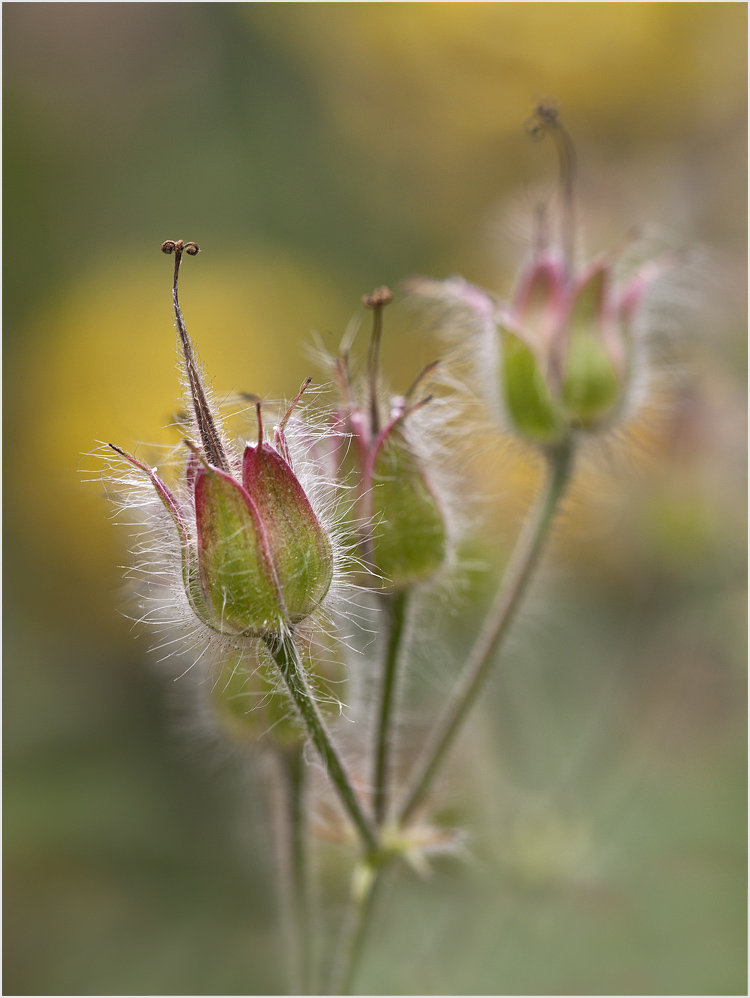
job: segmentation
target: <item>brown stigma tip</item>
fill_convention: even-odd
[[[181,254],[183,251],[190,255],[195,255],[200,251],[198,245],[194,242],[185,242],[182,240],[165,240],[161,246],[161,251],[166,254],[170,255],[173,253]]]
[[[388,305],[393,299],[393,295],[389,288],[384,286],[377,289],[370,294],[363,295],[362,303],[365,308],[372,310]]]
[[[539,139],[543,138],[546,132],[559,126],[558,118],[559,116],[559,110],[555,102],[549,99],[542,99],[537,102],[534,108],[532,115],[526,123],[526,129],[529,135],[535,139]]]
[[[559,109],[553,101],[549,100],[541,100],[534,109],[534,115],[546,124],[552,124],[556,123],[559,113]]]

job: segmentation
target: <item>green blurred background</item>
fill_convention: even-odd
[[[364,292],[414,273],[464,276],[506,294],[524,251],[523,230],[538,190],[553,190],[553,150],[530,142],[522,128],[536,95],[556,97],[579,149],[582,212],[597,251],[638,222],[654,223],[670,245],[692,248],[692,264],[674,281],[669,379],[636,431],[588,461],[561,522],[549,565],[457,758],[470,775],[446,790],[454,813],[469,830],[467,862],[444,863],[428,883],[404,872],[378,922],[360,984],[361,993],[468,994],[539,993],[725,994],[746,992],[745,431],[746,5],[737,3],[583,3],[183,4],[16,3],[4,5],[5,660],[5,994],[230,994],[279,992],[286,986],[273,914],[274,888],[260,782],[234,761],[178,732],[185,722],[148,656],[149,641],[119,613],[125,541],[80,456],[99,441],[163,441],[177,395],[168,265],[157,249],[165,238],[195,239],[204,252],[184,268],[182,298],[189,327],[216,386],[289,396],[312,369],[302,347],[313,328],[334,343]],[[500,495],[472,551],[490,565],[443,640],[465,647],[494,573],[495,530],[507,548],[531,482],[529,456],[501,445],[475,468],[478,488]],[[434,348],[396,305],[385,363],[406,379]]]

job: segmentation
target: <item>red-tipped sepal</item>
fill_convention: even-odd
[[[330,541],[290,465],[269,443],[246,446],[243,459],[243,486],[259,514],[273,558],[279,587],[290,623],[294,624],[312,613],[320,604],[329,590],[333,573],[333,555]]]
[[[223,633],[245,633],[262,635],[282,631],[288,617],[276,581],[272,556],[259,513],[250,497],[231,476],[210,466],[198,469],[195,480],[195,504],[200,582],[204,598],[213,618],[214,626]]]

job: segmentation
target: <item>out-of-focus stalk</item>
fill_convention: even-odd
[[[573,465],[574,445],[570,439],[546,451],[547,471],[542,490],[521,531],[496,598],[482,629],[464,665],[461,675],[445,708],[427,743],[420,765],[399,815],[401,824],[408,822],[425,798],[445,758],[487,678],[541,554],[560,499],[569,481]]]
[[[370,927],[384,868],[381,864],[374,865],[366,861],[360,861],[355,867],[352,878],[352,896],[348,922],[344,930],[343,952],[339,964],[335,970],[336,976],[329,994],[346,996],[352,994],[367,935]]]
[[[546,477],[538,498],[528,515],[517,541],[497,596],[450,699],[427,745],[421,766],[399,815],[399,824],[406,824],[423,801],[488,675],[541,555],[561,497],[571,477],[573,467],[574,443],[570,439],[546,451]],[[375,899],[385,872],[394,857],[382,853],[375,863],[364,860],[355,868],[345,952],[340,964],[338,986],[332,993],[346,995],[351,993],[371,921]],[[391,660],[391,648],[397,650],[403,616],[396,626],[392,619],[386,666],[395,670],[395,657]],[[383,709],[387,699],[384,694],[381,703],[381,730],[388,731],[382,720],[388,717],[388,711]]]

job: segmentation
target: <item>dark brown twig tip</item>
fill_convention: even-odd
[[[365,308],[372,310],[388,305],[393,299],[393,295],[389,288],[384,286],[377,289],[370,294],[363,295],[362,303]]]
[[[526,121],[526,131],[533,138],[538,140],[542,139],[548,130],[559,127],[559,109],[553,101],[544,99],[538,102],[535,107],[531,117]]]
[[[166,254],[170,255],[173,253],[181,254],[184,250],[188,255],[196,255],[200,250],[198,245],[194,242],[185,242],[182,240],[166,240],[161,246],[161,251]]]
[[[541,100],[534,109],[534,116],[546,124],[556,124],[559,113],[559,109],[553,101],[549,100]]]

